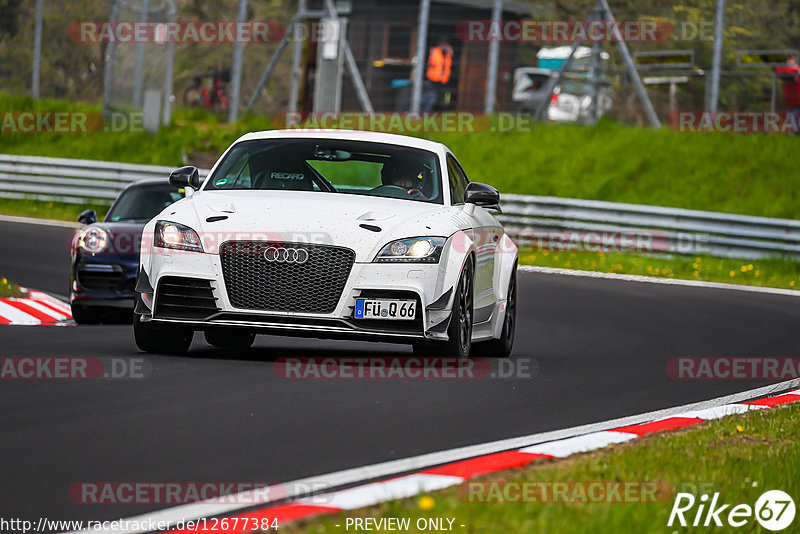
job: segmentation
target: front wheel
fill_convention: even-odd
[[[517,266],[515,263],[510,277],[502,329],[500,338],[476,344],[475,349],[479,350],[481,354],[487,357],[509,357],[512,351],[515,333],[516,320],[517,290]]]
[[[465,358],[469,356],[472,344],[471,340],[473,327],[473,269],[472,264],[469,260],[462,271],[454,298],[448,330],[448,342],[419,343],[414,345],[414,353],[421,356],[430,356],[439,355],[447,357]]]
[[[178,355],[185,355],[191,344],[193,336],[193,330],[184,327],[164,325],[155,325],[149,322],[142,322],[140,314],[134,314],[133,321],[134,339],[138,348],[144,352],[157,354]]]
[[[77,305],[73,303],[71,306],[71,314],[75,322],[79,324],[97,324],[101,322],[101,313],[97,310],[81,305]]]

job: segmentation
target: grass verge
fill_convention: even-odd
[[[570,253],[543,250],[535,253],[521,253],[520,264],[591,271],[704,281],[793,289],[800,289],[800,262],[787,258],[772,258],[753,261],[702,256],[663,256],[592,252]]]
[[[0,214],[29,217],[76,222],[79,214],[88,209],[94,209],[97,213],[101,220],[111,205],[102,205],[98,204],[92,205],[62,203],[60,202],[38,201],[30,199],[8,199],[0,198]]]
[[[765,532],[753,518],[741,529],[732,529],[726,522],[723,528],[666,526],[676,493],[680,491],[694,494],[697,499],[703,494],[720,493],[720,503],[753,505],[765,490],[779,489],[794,497],[800,494],[800,406],[796,403],[772,409],[727,417],[682,430],[649,435],[629,443],[560,460],[538,461],[524,468],[505,471],[473,479],[459,486],[416,498],[393,501],[349,513],[322,517],[280,527],[283,532],[345,532],[346,517],[411,518],[409,532],[417,532],[416,521],[421,518],[452,518],[455,532],[555,532],[566,534],[636,532],[641,533],[688,532]],[[551,499],[541,503],[543,493],[534,493],[537,502],[495,502],[476,502],[481,495],[488,496],[491,487],[519,488],[536,484],[565,482],[574,487],[595,481],[633,483],[656,483],[659,489],[654,499],[640,498],[632,502],[587,503],[570,490],[567,499]],[[691,523],[697,510],[696,506],[686,516]],[[726,521],[730,506],[721,516]],[[511,497],[522,493],[508,492]]]
[[[0,278],[0,298],[16,298],[27,297],[28,293],[24,291],[18,286],[5,278]]]

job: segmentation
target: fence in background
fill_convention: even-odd
[[[526,233],[533,233],[535,238],[542,233],[557,232],[567,245],[571,235],[580,240],[590,233],[600,237],[620,235],[633,236],[640,234],[662,243],[666,252],[687,255],[706,254],[714,256],[747,259],[756,259],[773,256],[790,256],[800,259],[800,220],[770,218],[665,207],[552,197],[547,197],[503,194],[501,204],[504,212],[500,217],[506,229]]]
[[[790,256],[800,259],[800,220],[779,219],[663,207],[575,199],[507,194],[502,196],[503,214],[499,217],[507,229],[522,239],[534,242],[554,235],[567,246],[572,242],[601,242],[605,237],[625,235],[649,235],[664,244],[663,250],[668,253],[693,255],[699,254],[746,259],[755,259],[772,256]],[[173,167],[140,165],[88,160],[0,155],[0,198],[28,198],[76,203],[92,202],[109,204],[126,185],[134,181],[150,178],[167,178]],[[209,170],[200,170],[201,177],[205,177]]]
[[[0,198],[29,198],[78,204],[91,201],[110,204],[122,189],[133,181],[152,178],[167,178],[174,167],[142,165],[89,160],[6,155],[0,155]],[[208,170],[200,170],[201,177],[206,177]]]

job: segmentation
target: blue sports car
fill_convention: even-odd
[[[90,324],[123,318],[130,320],[134,304],[134,290],[139,262],[139,251],[142,231],[146,223],[166,207],[183,197],[183,190],[177,189],[166,179],[143,180],[132,183],[121,192],[111,207],[103,221],[98,221],[95,210],[88,210],[79,215],[79,222],[86,226],[74,236],[71,248],[72,260],[70,286],[70,299],[73,317],[77,323]]]

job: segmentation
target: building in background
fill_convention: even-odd
[[[407,109],[413,72],[418,33],[419,0],[395,0],[388,2],[377,0],[349,0],[335,2],[338,16],[345,21],[345,36],[351,48],[374,109],[382,111]],[[491,19],[493,0],[431,0],[426,53],[444,36],[453,48],[452,74],[444,104],[448,109],[476,111],[483,110],[486,90],[489,43],[485,41],[469,42],[459,39],[457,32],[458,24],[472,20],[487,21]],[[496,110],[505,110],[511,106],[512,77],[517,57],[518,43],[500,41]],[[319,57],[319,40],[312,38],[304,53],[304,88],[301,100],[301,111],[312,111],[317,61]],[[352,80],[346,69],[343,69],[341,111],[362,111]],[[530,7],[518,2],[504,1],[502,20],[521,20],[530,15]],[[308,9],[323,11],[323,1],[309,0]],[[309,31],[315,27],[315,21],[308,20]],[[427,60],[426,56],[422,61],[425,69]]]

